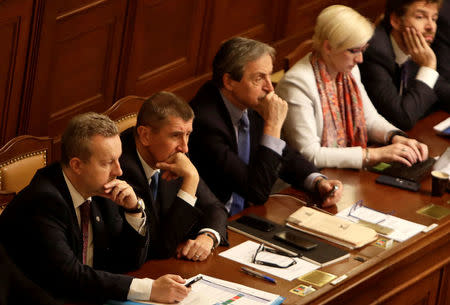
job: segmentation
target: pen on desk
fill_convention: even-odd
[[[325,199],[329,198],[330,197],[334,196],[335,192],[339,189],[339,186],[338,185],[334,185],[331,191],[330,191],[326,194]]]
[[[197,277],[193,279],[187,283],[186,282],[185,287],[189,288],[190,287],[195,283],[201,280],[202,280],[202,276],[197,276]]]
[[[260,273],[249,269],[245,267],[241,267],[241,271],[252,276],[263,279],[272,283],[276,284],[276,280],[272,278]]]

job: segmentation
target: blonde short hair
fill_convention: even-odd
[[[328,40],[332,48],[339,50],[337,51],[360,46],[370,40],[374,32],[374,25],[367,19],[351,8],[343,5],[333,5],[324,9],[317,18],[313,38],[313,47],[315,50],[319,50],[325,40]]]

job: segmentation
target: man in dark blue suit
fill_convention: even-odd
[[[437,108],[450,109],[450,83],[437,73],[437,61],[436,56],[430,45],[434,40],[437,28],[436,23],[439,11],[440,0],[421,1],[417,0],[387,0],[384,19],[376,29],[374,36],[369,42],[369,46],[364,55],[364,62],[360,65],[361,77],[369,97],[379,113],[396,126],[406,130],[411,129],[419,119]]]
[[[213,249],[220,243],[226,244],[226,233],[227,213],[223,205],[208,188],[187,156],[189,137],[192,131],[192,124],[194,117],[193,111],[188,104],[170,92],[159,92],[145,101],[138,115],[136,126],[125,131],[121,134],[123,153],[120,160],[123,171],[123,178],[133,187],[136,193],[148,203],[146,209],[150,225],[150,244],[148,258],[167,257],[174,255],[196,261],[203,261],[211,254]]]
[[[450,83],[450,64],[449,60],[450,56],[450,0],[444,0],[443,5],[442,5],[437,23],[437,29],[436,38],[432,46],[436,53],[437,61],[437,69],[440,75],[441,75]]]
[[[167,275],[155,280],[135,278],[112,272],[126,272],[136,269],[145,261],[148,245],[147,219],[143,212],[144,202],[136,196],[132,188],[125,181],[115,178],[122,174],[119,162],[121,151],[121,143],[116,125],[106,116],[92,113],[77,116],[71,120],[62,137],[62,163],[54,163],[38,171],[28,186],[16,196],[0,216],[0,224],[1,240],[11,258],[31,279],[57,297],[67,300],[84,300],[101,303],[106,299],[124,300],[128,299],[151,300],[162,302],[180,301],[189,293],[181,276]]]
[[[231,215],[239,212],[250,203],[257,204],[265,203],[277,178],[281,178],[296,188],[303,189],[320,194],[324,206],[335,204],[341,198],[342,184],[338,181],[325,179],[311,163],[280,139],[281,128],[287,113],[287,103],[275,94],[270,77],[273,67],[274,49],[263,43],[249,39],[238,37],[229,40],[223,44],[214,58],[213,67],[213,79],[202,86],[190,104],[196,115],[190,143],[190,155],[200,174],[213,192],[221,201],[226,203],[226,207]],[[326,196],[336,185],[337,189],[333,196]]]

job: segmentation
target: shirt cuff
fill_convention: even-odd
[[[306,189],[312,192],[315,192],[314,185],[314,180],[318,177],[322,177],[326,179],[328,178],[324,175],[320,173],[316,172],[317,173],[312,173],[305,179],[304,184],[305,189]]]
[[[271,149],[277,153],[281,156],[284,148],[285,148],[286,144],[285,141],[266,134],[263,134],[262,140],[261,141],[261,145],[262,145],[270,149]]]
[[[189,204],[194,207],[197,199],[197,197],[194,197],[192,196],[188,193],[180,189],[177,194],[177,196],[181,199],[185,201]]]
[[[146,301],[150,300],[151,293],[153,281],[152,279],[146,278],[141,279],[139,278],[134,278],[131,283],[128,294],[127,299],[132,300],[146,300]]]
[[[143,211],[142,213],[143,217],[135,217],[131,216],[127,213],[125,213],[125,217],[130,226],[134,228],[140,235],[145,236],[146,232],[146,225],[145,227],[146,219],[146,215]]]
[[[436,83],[439,76],[439,73],[435,70],[431,68],[423,66],[421,66],[418,71],[416,76],[416,80],[419,80],[423,82],[431,88],[433,89]]]
[[[213,233],[217,240],[217,245],[219,245],[221,240],[220,241],[220,237],[219,233],[212,229],[208,228],[204,228],[199,231],[199,235],[200,234],[204,232],[208,232]]]

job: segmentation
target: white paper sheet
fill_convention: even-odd
[[[340,217],[344,218],[357,223],[359,218],[365,221],[373,223],[377,223],[383,226],[393,229],[394,231],[388,235],[383,235],[388,238],[393,239],[399,242],[403,242],[419,233],[426,228],[425,226],[409,221],[387,214],[382,213],[378,211],[362,206],[354,210],[351,213],[353,216],[348,215],[351,207],[341,211],[336,215]]]
[[[296,278],[321,267],[317,265],[312,263],[311,263],[299,258],[294,258],[297,263],[289,268],[279,268],[255,264],[251,263],[254,255],[256,251],[260,244],[249,240],[221,253],[219,255],[229,259],[237,262],[271,274],[290,281]],[[280,258],[279,265],[284,263]]]

